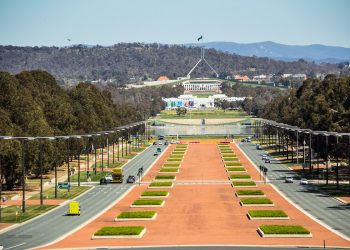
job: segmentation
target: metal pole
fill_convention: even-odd
[[[87,178],[88,179],[90,174],[89,169],[89,160],[90,146],[90,142],[88,138],[88,141],[86,150],[87,154],[86,152],[87,162],[86,170]]]
[[[296,145],[297,149],[296,150],[297,164],[299,164],[299,132],[297,129],[296,133],[297,131],[297,136],[296,143],[297,141]]]
[[[27,146],[27,142],[28,141],[24,140],[22,142],[22,213],[25,213],[25,204],[26,206],[25,199],[25,153]]]
[[[124,144],[123,146],[124,142],[124,136],[122,133],[122,146],[121,144],[122,148],[122,159],[124,156]]]
[[[309,173],[312,174],[312,133],[310,130],[309,137],[309,162],[310,160],[309,169]]]
[[[113,165],[115,162],[115,139],[111,141],[113,141],[112,147],[113,159]]]
[[[338,153],[339,149],[338,148],[339,144],[338,139],[338,135],[334,135],[336,136],[336,186],[338,190],[339,188],[339,151]]]
[[[78,185],[80,188],[80,147],[79,138],[77,142],[78,142],[77,146],[78,144]]]
[[[94,153],[94,173],[96,176],[97,170],[97,145],[95,142]]]
[[[68,185],[70,188],[70,177],[71,173],[70,168],[70,146],[69,137],[67,140],[67,168],[68,174],[67,172],[68,176]]]
[[[120,151],[119,153],[120,149],[120,143],[119,145],[120,138],[118,134],[118,138],[117,151],[117,158],[119,163],[120,161]]]
[[[329,170],[328,161],[328,135],[325,135],[326,139],[326,185],[328,185]]]
[[[43,206],[43,177],[42,170],[43,164],[42,159],[43,149],[43,145],[41,142],[40,146],[39,159],[40,175],[40,206]]]
[[[105,145],[104,144],[103,135],[101,135],[102,139],[101,145],[103,146],[101,146],[102,152],[101,167],[101,171],[103,171],[104,164],[103,166],[104,158],[104,147]]]
[[[108,169],[110,164],[108,163],[110,163],[109,158],[110,154],[109,156],[109,148],[110,150],[109,146],[108,133],[107,136],[107,167]]]

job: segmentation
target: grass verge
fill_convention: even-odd
[[[264,192],[261,190],[237,190],[236,193],[238,195],[264,195]]]
[[[252,177],[248,174],[232,174],[231,176],[230,174],[230,179],[249,179]]]
[[[246,171],[246,169],[242,167],[236,167],[234,168],[227,168],[227,171],[238,171],[236,172],[242,171]]]
[[[251,204],[273,204],[273,203],[269,198],[261,197],[258,197],[254,198],[242,198],[240,199],[241,203],[246,205]]]
[[[162,166],[167,167],[179,167],[180,165],[180,163],[166,163]]]
[[[67,189],[60,190],[59,188],[57,194],[57,199],[72,199],[90,189],[92,187],[84,186],[79,186],[81,187],[76,186],[72,186],[69,193]],[[47,189],[49,190],[44,191],[43,195],[44,199],[55,199],[55,193],[54,188]],[[40,199],[40,194],[35,194],[29,199],[33,200],[37,200]]]
[[[54,205],[43,205],[42,207],[39,205],[27,205],[26,208],[26,212],[24,213],[21,212],[20,206],[9,206],[4,208],[3,207],[1,212],[2,214],[2,223],[20,223],[35,217],[48,211],[58,206]]]
[[[120,213],[117,217],[118,219],[135,218],[151,218],[157,213],[154,211],[137,211],[135,212],[124,212]]]
[[[262,225],[259,227],[263,232],[265,234],[310,234],[310,232],[306,229],[303,227],[299,225]]]
[[[142,197],[153,196],[157,196],[161,197],[163,196],[167,196],[169,192],[167,191],[144,191],[141,195]]]
[[[253,181],[233,181],[232,184],[234,186],[256,186],[256,183]]]
[[[178,168],[162,168],[162,170],[161,168],[159,172],[163,173],[164,171],[164,173],[169,172],[178,172]]]
[[[249,210],[248,213],[252,218],[266,217],[271,218],[272,218],[280,217],[285,218],[289,216],[282,210]]]
[[[242,166],[242,163],[240,162],[225,162],[223,163],[227,166]]]
[[[174,184],[171,182],[153,182],[148,186],[153,187],[170,187]]]
[[[139,200],[136,200],[131,204],[135,206],[146,205],[160,205],[162,204],[164,200],[155,200],[151,199],[153,200],[141,199],[137,199]]]
[[[134,235],[139,235],[144,229],[144,227],[140,226],[122,226],[120,227],[104,227],[97,231],[94,235],[97,236],[109,236]]]
[[[159,180],[174,180],[176,176],[174,175],[159,175],[154,177],[156,178],[154,179]]]

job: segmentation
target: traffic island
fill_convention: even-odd
[[[160,173],[179,173],[179,168],[161,168],[159,172]]]
[[[236,197],[242,198],[249,197],[264,197],[266,196],[262,190],[237,190],[235,193]]]
[[[222,157],[223,162],[238,162],[239,161],[237,157]]]
[[[150,188],[172,188],[174,184],[172,183],[174,182],[153,182],[147,187]]]
[[[303,227],[299,225],[262,225],[257,230],[260,235],[265,238],[310,238],[313,236],[312,235],[308,230]]]
[[[156,177],[155,175],[155,180],[170,180],[172,181],[176,180],[176,176],[174,175],[157,175]]]
[[[257,186],[255,182],[253,181],[233,181],[231,184],[232,187],[255,187]]]
[[[282,210],[249,210],[247,214],[248,218],[251,220],[288,220],[289,218],[287,214]]]
[[[135,212],[123,212],[118,215],[115,219],[115,221],[127,221],[144,220],[153,220],[157,217],[157,213],[154,211],[137,211]]]
[[[141,198],[167,198],[169,195],[169,191],[145,191],[141,194]]]
[[[230,180],[251,180],[251,176],[248,174],[231,174],[229,177]]]
[[[180,168],[181,167],[180,163],[166,163],[161,167],[166,168],[172,168],[176,167]]]
[[[264,197],[254,197],[252,198],[241,198],[240,201],[240,205],[243,206],[274,206],[273,202],[269,199]]]
[[[137,207],[163,207],[165,202],[163,199],[137,199],[139,200],[136,200],[129,206],[134,208]]]
[[[140,238],[145,234],[146,230],[144,227],[140,226],[122,226],[118,227],[104,227],[97,231],[97,232],[90,238],[94,240],[99,239],[117,239],[136,238]]]
[[[224,166],[226,167],[241,166],[242,166],[242,163],[240,162],[224,162]]]
[[[245,168],[241,167],[228,167],[230,168],[226,168],[226,172],[230,173],[233,172],[247,172],[247,170]]]

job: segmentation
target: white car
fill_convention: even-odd
[[[103,178],[105,178],[107,182],[112,182],[113,178],[112,179],[112,175],[107,175]]]
[[[306,178],[302,178],[300,181],[300,184],[303,185],[308,185],[308,180]]]
[[[269,156],[265,154],[263,155],[262,156],[262,160],[266,160],[268,157]]]
[[[158,145],[163,145],[163,143],[164,142],[160,141],[159,140]]]
[[[293,183],[293,177],[291,176],[285,176],[285,183]]]

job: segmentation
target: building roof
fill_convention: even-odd
[[[166,76],[160,76],[158,79],[158,81],[165,81],[170,79]]]

